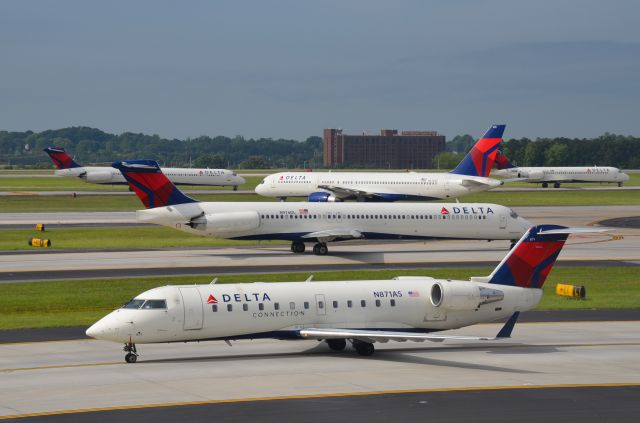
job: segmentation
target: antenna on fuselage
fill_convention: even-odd
[[[216,284],[216,283],[218,280],[218,278],[216,277],[209,283],[212,285]]]
[[[311,275],[304,281],[308,283],[311,282],[312,282],[314,275]]]

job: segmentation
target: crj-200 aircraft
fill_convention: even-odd
[[[354,199],[360,201],[396,201],[400,200],[419,201],[454,198],[491,189],[501,185],[502,181],[488,177],[493,166],[499,144],[502,140],[505,125],[492,125],[454,170],[448,173],[396,172],[280,172],[266,177],[255,189],[256,193],[263,196],[278,197],[284,200],[288,197],[308,197],[310,202],[333,202]]]
[[[468,281],[437,280],[429,277],[397,277],[391,280],[313,282],[275,283],[256,283],[167,286],[156,288],[142,293],[89,327],[85,334],[91,337],[125,344],[126,362],[136,362],[138,354],[135,344],[267,338],[324,340],[332,350],[344,350],[348,341],[360,355],[372,355],[375,342],[402,341],[493,340],[510,336],[519,312],[534,308],[541,299],[543,285],[569,234],[576,232],[598,232],[592,229],[574,229],[553,225],[542,225],[530,228],[489,276],[472,278]],[[432,333],[510,317],[495,338],[438,334]]]
[[[551,182],[556,189],[560,187],[562,183],[583,183],[587,182],[592,183],[617,183],[620,188],[624,182],[629,181],[629,176],[616,167],[603,167],[599,166],[585,167],[519,167],[512,165],[506,156],[499,151],[495,163],[496,170],[493,172],[497,175],[504,176],[511,178],[510,180],[519,180],[532,183],[541,183],[543,188],[547,188]]]
[[[105,184],[126,184],[127,182],[120,172],[112,167],[82,166],[75,162],[66,152],[63,148],[55,147],[48,147],[43,150],[48,154],[58,169],[54,172],[56,176],[61,176],[79,178],[88,183]],[[245,180],[233,171],[225,169],[168,168],[163,168],[163,172],[175,183],[181,185],[233,186],[234,191],[240,185],[244,184]]]
[[[532,225],[513,211],[500,205],[479,203],[347,203],[261,202],[199,202],[183,194],[163,174],[155,160],[135,160],[124,162],[116,162],[112,165],[120,170],[147,209],[137,211],[138,221],[163,225],[198,235],[240,240],[290,240],[293,253],[304,253],[306,242],[315,242],[314,254],[323,255],[328,253],[327,242],[360,239],[456,239],[517,240]]]

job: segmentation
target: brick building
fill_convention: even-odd
[[[434,156],[441,152],[445,151],[445,137],[434,131],[402,131],[399,135],[397,130],[382,129],[380,135],[344,135],[340,129],[324,129],[323,134],[324,167],[359,166],[365,167],[405,169],[420,168],[431,168]]]

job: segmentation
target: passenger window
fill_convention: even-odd
[[[244,303],[243,306],[243,311],[248,311],[248,304]]]
[[[274,310],[279,310],[279,303],[277,302],[275,303],[274,304]]]
[[[365,300],[361,300],[361,307],[366,307],[366,302]]]
[[[323,301],[319,301],[318,303],[318,307],[319,309],[323,309],[324,307],[324,303]]]
[[[391,299],[390,301],[390,305],[393,307],[395,307],[396,303],[395,299]]]
[[[212,312],[217,312],[218,310],[218,306],[217,304],[213,304],[212,307]]]
[[[348,308],[352,308],[352,301],[350,300],[347,301],[347,306]]]
[[[304,309],[309,309],[309,302],[304,302]]]
[[[375,302],[376,307],[380,307],[381,305],[381,301],[378,299],[376,299]]]
[[[290,302],[289,304],[290,310],[295,310],[295,302]]]
[[[142,305],[144,302],[144,300],[137,299],[133,299],[131,300],[123,306],[123,308],[128,309],[139,309]]]
[[[233,308],[232,304],[227,304],[227,311],[231,312],[233,309]]]
[[[258,309],[261,311],[265,310],[264,309],[264,305],[263,303],[259,303],[258,305]]]
[[[333,303],[333,307],[334,309],[338,308],[338,301],[335,301],[334,299]]]

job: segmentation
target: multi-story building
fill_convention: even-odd
[[[343,134],[341,129],[324,129],[323,140],[324,166],[329,167],[356,166],[375,168],[393,168],[398,169],[431,168],[433,158],[439,153],[445,151],[445,137],[434,131],[402,131],[399,135],[397,130],[382,129],[380,135],[349,135]]]

